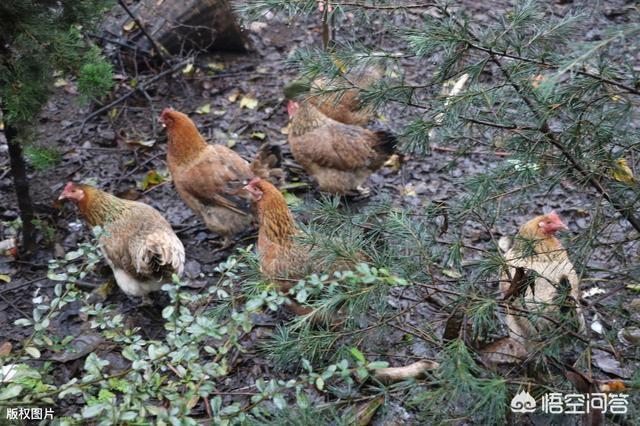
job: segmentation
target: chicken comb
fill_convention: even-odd
[[[75,184],[73,182],[69,181],[65,186],[63,192],[69,191],[73,189],[75,186]]]
[[[247,186],[251,186],[254,187],[259,183],[261,182],[261,178],[257,177],[255,177],[251,179],[247,185]]]
[[[560,217],[555,211],[556,210],[552,210],[551,212],[546,215],[551,221],[558,223],[563,223],[563,222]]]

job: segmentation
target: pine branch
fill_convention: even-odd
[[[607,200],[615,210],[629,222],[636,231],[640,233],[640,220],[634,214],[632,208],[626,206],[619,200],[610,195],[601,183],[587,171],[573,155],[558,139],[555,134],[550,128],[547,120],[521,86],[504,67],[498,58],[498,54],[489,53],[490,59],[498,68],[530,110],[540,121],[539,131],[543,134],[548,142],[559,150],[581,176],[587,180],[591,186]],[[480,41],[479,37],[473,33],[471,29],[460,22],[456,17],[452,16],[446,8],[439,8],[443,14],[453,20],[459,28],[465,31],[476,43]]]
[[[500,52],[493,49],[484,47],[470,41],[466,41],[468,46],[474,49],[487,53],[492,56],[498,56],[534,64],[550,69],[559,69],[560,66],[546,62],[517,55],[505,52]],[[636,95],[640,95],[640,90],[633,87],[590,72],[579,70],[575,70],[574,72],[579,75],[585,76],[623,89],[628,92]]]

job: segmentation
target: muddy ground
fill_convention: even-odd
[[[207,54],[198,56],[193,73],[177,72],[147,88],[148,98],[139,93],[104,113],[83,122],[99,105],[79,106],[74,80],[60,83],[35,125],[36,144],[56,147],[63,154],[60,164],[43,171],[30,170],[32,196],[37,204],[38,215],[54,232],[48,238],[41,234],[38,252],[29,260],[0,257],[0,273],[11,277],[11,283],[0,283],[0,342],[11,341],[16,349],[31,330],[12,325],[17,318],[31,317],[33,295],[52,292],[54,283],[46,280],[47,260],[73,249],[80,242],[88,239],[89,232],[71,205],[58,206],[55,201],[66,181],[92,180],[104,190],[148,203],[163,212],[185,244],[187,256],[186,276],[198,287],[210,282],[214,267],[231,252],[217,250],[219,242],[180,200],[169,181],[142,190],[142,185],[150,171],[168,176],[165,160],[166,134],[156,121],[160,111],[168,106],[189,114],[209,141],[227,144],[247,159],[251,159],[263,141],[281,145],[286,159],[287,183],[304,182],[310,184],[289,190],[303,200],[312,200],[318,196],[312,184],[296,165],[289,152],[283,130],[287,125],[287,115],[281,87],[296,75],[286,64],[287,58],[296,48],[321,45],[320,19],[292,20],[276,17],[249,28],[254,51],[246,55]],[[373,190],[369,202],[391,199],[396,206],[417,212],[432,200],[447,200],[457,195],[464,179],[492,167],[500,159],[492,150],[479,150],[462,158],[436,141],[430,152],[423,156],[407,156],[401,168],[386,167],[373,175],[367,185]],[[554,208],[564,216],[574,234],[585,228],[594,197],[567,182],[565,186],[552,191],[531,194],[531,203],[498,220],[493,230],[496,236],[513,234],[519,225],[534,213]],[[547,2],[555,14],[563,15],[573,8],[591,11],[585,22],[583,40],[595,39],[612,23],[638,22],[638,11],[629,7],[630,2],[595,2],[587,1]],[[394,38],[385,30],[381,20],[373,20],[373,31],[365,31],[346,19],[337,30],[337,38],[393,50]],[[0,156],[0,189],[2,193],[0,241],[12,235],[8,225],[18,214],[8,170],[8,160],[4,150]],[[119,76],[116,87],[105,104],[130,91],[132,78],[142,81],[151,78],[157,70],[142,71],[138,77],[117,62],[113,67]],[[620,267],[620,262],[603,251],[595,252],[586,260],[587,275],[606,278],[606,271]],[[127,315],[130,323],[141,327],[150,339],[162,334],[162,319],[133,309]],[[508,2],[463,2],[468,13],[480,21],[491,19],[507,7]],[[392,104],[379,113],[386,119],[376,124],[398,132],[410,118],[410,112]],[[414,59],[404,59],[401,64],[410,81],[421,82],[433,69],[434,58],[418,62]],[[471,224],[465,234],[465,242],[481,247],[489,245],[489,236],[481,227]],[[384,350],[392,364],[401,364],[407,357],[427,354],[415,347]],[[271,369],[265,360],[254,360],[243,366],[250,373],[237,381],[248,383]],[[624,290],[607,302],[613,305],[639,302],[635,293]],[[87,291],[108,279],[109,271],[105,268],[100,272],[82,282]],[[60,334],[73,334],[79,331],[81,321],[70,313]],[[125,310],[131,308],[129,299],[116,292],[108,300]],[[417,324],[430,318],[433,311],[417,310],[411,322]],[[245,97],[258,100],[257,109],[241,108],[241,100]],[[622,223],[609,237],[615,239],[631,231]],[[595,279],[587,282],[586,288],[605,284]],[[608,318],[610,327],[624,326],[614,318]],[[209,114],[196,113],[205,105],[209,105]],[[214,64],[215,73],[205,71],[208,64]],[[408,15],[401,19],[418,20],[418,16]],[[107,52],[115,51],[115,46],[107,45]],[[398,307],[407,302],[394,301]],[[253,242],[249,237],[242,245]]]

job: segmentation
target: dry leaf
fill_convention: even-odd
[[[244,95],[240,102],[240,108],[255,109],[257,108],[258,104],[258,100],[254,98],[249,95]]]
[[[135,21],[130,21],[123,25],[123,30],[128,32],[134,29],[136,25]]]
[[[286,124],[288,125],[280,129],[280,133],[285,134],[283,135],[288,135],[290,126],[290,124]]]
[[[255,131],[257,132],[253,132],[250,137],[253,139],[264,140],[266,139],[266,135],[265,133],[260,131]]]
[[[393,169],[394,170],[399,170],[401,166],[400,156],[396,154],[393,154],[393,155],[389,157],[387,161],[383,164],[383,167],[388,167]]]
[[[635,181],[632,169],[630,168],[626,159],[621,157],[620,159],[616,160],[616,164],[611,171],[613,178],[617,181],[625,183],[631,185],[635,183]]]
[[[146,190],[146,189],[157,185],[164,182],[166,180],[161,174],[154,170],[150,170],[147,174],[143,180],[140,185],[142,190]]]
[[[441,272],[446,276],[454,279],[458,279],[462,277],[462,274],[454,270],[449,269],[445,269]]]
[[[149,139],[151,140],[126,140],[127,144],[134,145],[138,145],[146,147],[153,147],[157,140],[153,139]]]
[[[518,364],[527,358],[528,353],[522,344],[511,337],[506,337],[491,343],[484,347],[480,351],[481,355],[481,359],[486,366],[493,366],[503,364]]]
[[[239,93],[240,92],[236,89],[230,92],[230,93],[227,97],[228,101],[233,103],[234,102],[238,99]]]
[[[196,113],[201,115],[208,114],[211,112],[211,108],[210,104],[204,104],[195,110]]]
[[[115,119],[118,114],[118,109],[116,108],[111,108],[113,109],[109,110],[108,115],[110,119]]]
[[[375,398],[360,405],[357,410],[356,414],[355,423],[349,423],[351,424],[355,424],[359,426],[365,426],[369,424],[378,409],[384,402],[384,396],[381,395]]]
[[[182,73],[185,74],[189,74],[193,72],[194,68],[194,67],[193,63],[189,63],[183,68]]]
[[[1,274],[0,275],[0,281],[5,281],[3,282],[10,283],[11,281],[11,277],[9,275]]]
[[[57,78],[54,83],[54,87],[63,87],[67,85],[69,83],[63,78]]]
[[[225,65],[223,63],[217,62],[210,62],[212,63],[208,63],[207,66],[210,70],[217,71],[222,71],[225,69]]]
[[[401,193],[403,195],[413,197],[417,197],[417,193],[414,188],[412,184],[409,184],[402,188]]]
[[[10,354],[12,349],[12,345],[10,342],[6,341],[0,345],[0,356],[6,356]]]

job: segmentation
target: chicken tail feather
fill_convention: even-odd
[[[375,148],[378,152],[388,155],[393,155],[396,151],[398,142],[396,137],[391,133],[387,131],[376,131],[375,134],[377,138],[378,142]]]
[[[153,232],[144,241],[134,247],[132,255],[137,272],[150,275],[161,275],[164,273],[176,273],[180,276],[184,266],[185,256],[184,247],[178,238],[174,235],[162,232]]]

